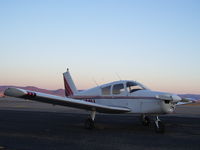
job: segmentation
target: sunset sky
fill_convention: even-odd
[[[130,80],[135,80],[142,83],[151,89],[176,93],[185,93],[200,94],[200,0],[194,0],[101,0],[97,1],[91,0],[29,0],[0,0],[0,85],[35,86],[48,89],[54,89],[63,88],[63,80],[62,73],[69,67],[73,78],[76,84],[79,89],[84,89],[96,86],[96,83],[101,84],[121,79]]]

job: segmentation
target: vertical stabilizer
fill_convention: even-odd
[[[65,90],[65,94],[68,98],[68,96],[72,96],[77,94],[77,90],[75,85],[72,79],[68,68],[67,71],[68,72],[63,73],[64,81]]]

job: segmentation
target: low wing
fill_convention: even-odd
[[[36,101],[53,104],[55,105],[59,105],[73,107],[88,110],[95,111],[103,113],[123,113],[130,112],[130,109],[121,107],[116,107],[112,106],[102,105],[94,103],[88,102],[82,100],[78,100],[70,98],[58,96],[48,94],[32,91],[16,88],[9,88],[5,90],[4,94],[7,96],[15,97],[20,98],[29,99],[35,101]]]

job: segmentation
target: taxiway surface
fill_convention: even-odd
[[[134,149],[163,150],[183,150],[190,149],[200,150],[200,106],[182,106],[177,109],[176,114],[162,116],[161,119],[166,125],[166,134],[156,134],[154,131],[153,126],[147,127],[142,126],[137,116],[129,114],[127,115],[110,115],[98,114],[96,117],[96,129],[92,130],[92,131],[84,129],[83,124],[84,120],[88,117],[88,113],[82,110],[59,106],[55,106],[36,102],[4,98],[6,99],[0,99],[0,150],[61,150],[65,149],[102,150],[130,150]]]

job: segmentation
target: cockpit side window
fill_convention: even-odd
[[[113,86],[113,88],[112,93],[116,95],[119,94],[120,94],[125,91],[124,86],[123,84],[117,84]]]
[[[111,86],[107,86],[107,87],[102,88],[102,95],[110,95],[110,92]]]
[[[130,93],[132,93],[136,91],[141,90],[144,88],[142,87],[136,83],[134,82],[127,82],[127,91]]]

